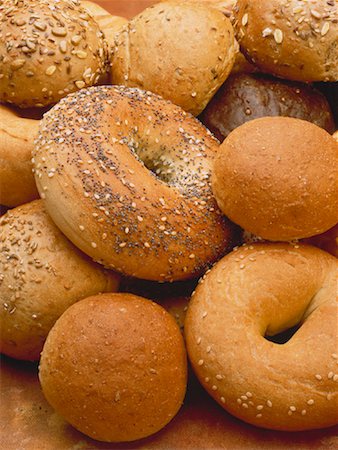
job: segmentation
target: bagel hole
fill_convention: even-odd
[[[266,335],[263,337],[267,340],[276,344],[280,344],[281,345],[287,343],[293,336],[298,330],[300,328],[301,324],[297,324],[297,325],[282,332],[272,336]]]
[[[159,152],[152,149],[146,149],[141,146],[137,148],[133,147],[132,149],[134,153],[138,158],[151,173],[157,178],[166,183],[170,183],[175,176],[173,160],[164,155],[164,151]]]

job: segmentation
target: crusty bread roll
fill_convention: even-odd
[[[129,294],[105,294],[85,299],[70,307],[55,324],[48,337],[42,353],[39,376],[44,394],[53,407],[76,428],[88,436],[101,441],[131,441],[151,435],[165,426],[179,410],[185,395],[187,379],[187,369],[186,354],[182,336],[174,320],[163,308],[148,300]]]
[[[304,238],[319,234],[334,226],[337,222],[338,201],[337,194],[337,158],[338,144],[326,131],[309,122],[298,119],[282,117],[266,117],[247,122],[234,130],[222,144],[215,160],[212,179],[213,191],[219,206],[225,215],[246,230],[267,240],[287,240]]]
[[[210,102],[200,117],[201,121],[208,127],[221,142],[226,138],[231,131],[246,122],[260,117],[271,116],[279,116],[294,117],[312,122],[332,133],[335,128],[333,115],[328,102],[323,94],[311,86],[301,83],[277,79],[267,75],[257,74],[237,74],[229,77]]]
[[[118,35],[112,59],[112,83],[145,89],[156,93],[195,115],[200,113],[227,77],[232,69],[237,48],[234,38],[231,23],[221,12],[205,4],[174,1],[168,1],[150,7],[130,21],[128,26]]]
[[[262,70],[287,79],[302,81],[338,81],[338,66],[337,47],[338,35],[337,12],[337,0],[326,1],[322,0],[238,0],[234,10],[234,25],[237,39],[243,52]]]
[[[107,62],[107,45],[97,23],[80,4],[78,0],[61,0],[52,3],[48,0],[23,0],[16,2],[5,0],[0,3],[0,13],[2,17],[0,48],[0,101],[12,103],[21,107],[36,106],[44,106],[55,103],[69,93],[96,83],[101,75],[106,72]]]
[[[0,203],[9,207],[17,206],[35,199],[39,196],[32,171],[33,167],[31,161],[32,156],[31,154],[34,144],[34,139],[38,136],[39,121],[32,119],[20,117],[17,111],[0,104]]]
[[[303,430],[327,427],[338,424],[337,358],[337,310],[336,293],[337,259],[328,254],[311,246],[283,244],[256,244],[240,248],[225,257],[212,268],[198,287],[190,302],[185,322],[185,332],[188,354],[194,370],[203,386],[221,406],[239,418],[257,426],[288,431]],[[274,336],[297,325],[300,327],[285,344],[279,344],[263,338]]]
[[[101,292],[117,290],[119,277],[113,272],[106,271],[93,262],[70,243],[55,226],[47,214],[41,199],[7,212],[0,220],[0,240],[1,244],[0,261],[1,272],[0,293],[1,302],[0,313],[0,351],[16,359],[37,360],[39,356],[48,333],[55,322],[67,308],[75,302],[88,296]]]
[[[115,38],[116,34],[120,31],[122,27],[128,23],[128,20],[124,17],[112,15],[99,5],[91,1],[86,1],[81,1],[81,5],[86,8],[98,24],[106,39],[109,45],[113,45]]]

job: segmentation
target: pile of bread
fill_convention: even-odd
[[[9,209],[0,220],[0,349],[3,354],[22,360],[40,360],[39,377],[44,394],[54,409],[76,428],[94,439],[111,442],[131,441],[151,435],[167,425],[183,404],[187,386],[187,359],[204,388],[227,411],[246,422],[265,428],[293,431],[327,427],[338,423],[338,352],[336,287],[337,265],[337,137],[335,121],[338,73],[338,17],[336,0],[268,0],[196,1],[172,0],[156,3],[129,21],[110,15],[92,2],[74,0],[0,0],[0,203]],[[166,301],[145,299],[139,280],[148,280],[153,290],[165,291]],[[183,336],[177,313],[177,295],[186,279],[187,289],[178,306],[185,316]],[[280,334],[295,327],[294,334],[279,341]],[[318,82],[327,97],[312,83]]]

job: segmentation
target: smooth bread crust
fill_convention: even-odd
[[[10,207],[14,207],[31,201],[39,197],[33,173],[32,174],[33,167],[31,161],[34,144],[34,139],[38,136],[39,122],[38,120],[20,117],[16,111],[4,105],[0,105],[0,204]]]
[[[39,376],[43,391],[47,399],[56,410],[77,429],[96,440],[111,442],[131,441],[148,436],[160,430],[175,416],[182,404],[185,395],[187,382],[187,363],[185,347],[179,328],[170,314],[157,304],[143,298],[129,294],[101,294],[81,301],[69,308],[57,322],[50,333],[42,353]]]
[[[7,212],[0,220],[0,296],[1,300],[0,311],[0,348],[1,352],[14,358],[26,360],[38,360],[45,340],[50,330],[56,321],[67,308],[77,301],[100,292],[113,292],[118,289],[119,276],[94,263],[69,242],[49,218],[41,200],[37,200]]]
[[[205,4],[197,3],[169,1],[164,3],[160,3],[148,8],[130,21],[128,25],[117,37],[112,59],[112,84],[124,85],[152,91],[195,115],[201,112],[229,74],[233,66],[238,46],[234,39],[234,33],[229,19],[219,11]]]
[[[263,71],[288,79],[302,81],[338,81],[338,19],[337,0],[246,0],[238,0],[234,10],[234,26],[237,39],[244,54]]]
[[[337,170],[338,146],[336,141],[324,130],[309,122],[294,118],[280,117],[265,117],[248,122],[233,130],[222,144],[214,163],[212,179],[214,195],[220,208],[224,214],[244,229],[264,239],[275,241],[285,241],[310,237],[325,232],[337,223],[338,200],[337,195]]]
[[[264,428],[288,431],[306,430],[329,427],[338,423],[337,322],[337,259],[322,251],[311,246],[284,244],[255,244],[239,248],[218,262],[200,282],[190,303],[185,321],[185,332],[188,354],[194,370],[203,386],[216,401],[231,414],[251,424]],[[273,336],[297,325],[301,326],[289,341],[282,345],[267,340],[263,336]]]
[[[157,281],[169,281],[192,278],[201,275],[206,268],[233,247],[235,238],[235,228],[221,214],[212,195],[210,180],[211,167],[219,144],[198,120],[172,104],[149,92],[122,87],[94,87],[69,96],[47,113],[42,121],[34,153],[35,176],[40,195],[44,198],[48,212],[59,227],[72,242],[92,258],[108,267],[130,276]]]
[[[23,0],[19,2],[5,0],[0,4],[1,26],[0,51],[0,101],[14,104],[23,107],[35,106],[40,107],[55,103],[68,94],[98,82],[100,76],[106,72],[108,56],[107,51],[107,45],[97,23],[80,4],[78,0],[60,0],[54,3],[47,0]]]

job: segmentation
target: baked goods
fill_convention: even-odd
[[[76,428],[85,434],[97,440],[110,442],[131,441],[151,435],[165,426],[179,410],[185,395],[187,379],[187,369],[186,354],[182,336],[174,320],[163,308],[148,300],[128,294],[104,294],[85,299],[70,307],[57,322],[49,334],[42,353],[39,376],[44,394],[53,407]]]
[[[0,5],[1,25],[0,52],[0,101],[16,104],[21,107],[35,106],[39,107],[55,103],[69,93],[96,83],[101,75],[106,72],[107,62],[107,46],[96,22],[80,4],[78,0],[61,0],[52,3],[48,0],[22,0],[13,4],[13,0],[3,0]]]
[[[38,194],[34,178],[32,171],[31,154],[34,144],[34,140],[38,134],[39,121],[33,119],[21,118],[15,110],[0,104],[0,203],[9,207],[14,207],[32,200],[38,198]]]
[[[334,0],[312,0],[308,1],[298,0],[238,0],[234,10],[234,26],[236,33],[236,37],[244,54],[263,71],[288,79],[302,81],[338,81],[338,73],[337,42],[338,41],[337,4]]]
[[[337,154],[338,146],[334,139],[324,130],[309,122],[298,119],[282,117],[266,117],[247,122],[233,131],[222,144],[214,163],[212,179],[212,188],[218,204],[223,213],[244,229],[267,240],[288,240],[304,238],[322,233],[337,224]]]
[[[337,259],[320,250],[309,246],[282,244],[255,244],[240,248],[228,255],[215,265],[199,285],[190,302],[185,322],[185,332],[188,354],[194,370],[203,386],[220,405],[232,414],[245,421],[260,427],[290,431],[303,430],[327,427],[338,423],[337,360],[337,314],[336,289]],[[280,345],[263,338],[273,336],[296,325],[300,327],[286,343]]]
[[[338,131],[337,131],[333,134],[333,138],[338,142]]]
[[[230,17],[234,6],[235,5],[237,0],[180,0],[183,2],[185,1],[191,3],[195,2],[202,3],[204,2],[209,5],[219,10],[228,17]],[[166,2],[168,0],[161,0],[162,2]]]
[[[157,281],[170,281],[196,277],[234,245],[234,227],[223,217],[212,197],[210,182],[211,166],[219,144],[197,120],[172,104],[149,92],[117,86],[113,87],[100,87],[80,91],[64,99],[43,117],[34,153],[34,163],[36,180],[39,191],[53,220],[72,242],[95,260],[126,275]]]
[[[118,288],[119,277],[113,272],[106,271],[100,266],[92,262],[68,241],[55,226],[47,214],[41,199],[7,212],[0,220],[0,296],[1,300],[0,315],[0,349],[3,354],[19,359],[38,360],[46,337],[54,323],[66,309],[76,301],[99,292],[114,291]]]
[[[112,15],[103,8],[97,4],[91,1],[81,1],[81,5],[86,8],[98,24],[106,39],[109,45],[113,45],[116,34],[120,31],[122,27],[128,23],[127,19],[123,17]]]
[[[117,37],[112,59],[111,79],[112,83],[145,89],[156,93],[195,115],[200,113],[230,73],[234,62],[237,46],[234,39],[232,26],[228,18],[217,10],[205,4],[174,1],[169,1],[151,6],[129,22],[129,26],[123,29]]]
[[[214,134],[222,142],[231,131],[244,123],[257,118],[267,116],[279,116],[294,117],[312,122],[332,133],[335,129],[334,119],[329,105],[324,95],[311,86],[299,83],[276,79],[267,75],[257,74],[246,74],[242,73],[230,76],[216,94],[201,115],[200,119]]]

